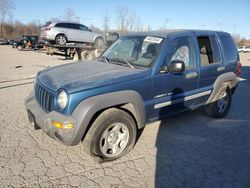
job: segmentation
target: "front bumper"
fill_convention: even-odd
[[[40,128],[48,135],[52,138],[57,140],[65,144],[66,145],[75,145],[75,129],[77,125],[76,124],[77,122],[75,118],[71,116],[66,116],[54,111],[47,113],[40,107],[36,100],[33,92],[26,98],[25,102],[25,106],[28,113],[28,116],[30,121],[35,128],[36,129],[40,129]],[[56,127],[52,125],[52,121],[57,121],[62,123],[65,124],[73,123],[74,124],[74,128],[68,129],[61,129]]]

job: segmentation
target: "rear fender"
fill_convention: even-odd
[[[219,76],[216,80],[213,86],[213,91],[206,103],[207,104],[213,103],[213,102],[217,101],[218,98],[221,91],[226,89],[227,88],[231,89],[235,88],[238,83],[238,79],[234,72],[228,72]]]

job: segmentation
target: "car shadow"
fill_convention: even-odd
[[[159,128],[156,143],[157,153],[156,157],[155,188],[166,187],[225,187],[250,187],[250,136],[250,109],[249,111],[250,102],[249,98],[250,94],[250,67],[244,65],[241,69],[241,78],[243,78],[233,97],[231,109],[228,115],[221,119],[215,119],[207,117],[202,108],[192,111],[187,111],[163,120],[162,121]],[[183,100],[180,105],[184,108],[186,108]]]

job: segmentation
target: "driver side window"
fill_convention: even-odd
[[[196,63],[194,59],[194,45],[191,37],[180,37],[176,38],[170,42],[170,47],[168,50],[166,61],[166,64],[168,64],[173,61],[175,60],[179,60],[184,62],[185,64],[185,68],[186,70],[191,69],[195,69],[196,67]]]

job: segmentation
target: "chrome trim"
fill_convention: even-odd
[[[220,72],[225,70],[225,66],[221,66],[217,68],[217,72]]]
[[[155,105],[154,104],[154,109],[157,109],[168,106],[182,102],[188,101],[193,99],[205,96],[211,94],[212,90],[207,90],[209,91],[206,91],[199,93],[193,95],[187,96],[183,98],[171,101],[163,102],[164,103],[159,103]]]
[[[197,72],[193,72],[186,74],[186,76],[187,79],[195,78],[199,75],[198,74]]]

